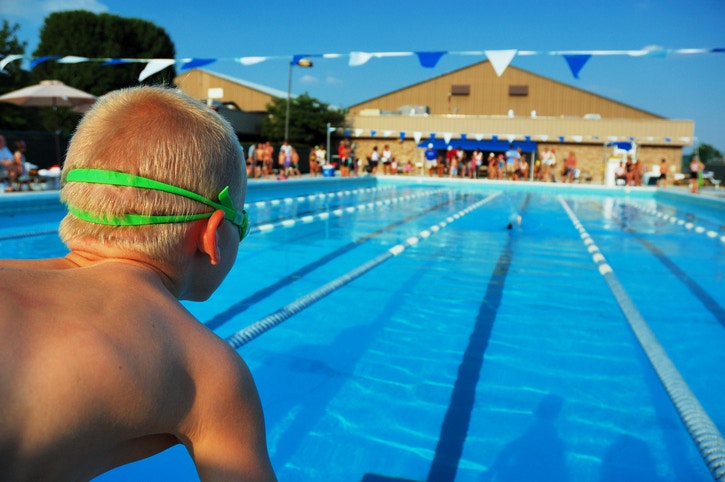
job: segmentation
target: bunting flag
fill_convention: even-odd
[[[392,135],[393,131],[389,130],[386,130],[383,132],[383,136],[386,137],[390,137]]]
[[[70,56],[66,56],[57,60],[58,63],[63,63],[67,64],[74,63],[79,63],[86,62],[90,60],[88,57]]]
[[[578,79],[579,77],[579,73],[588,60],[591,58],[591,55],[564,55],[563,57],[567,62],[574,77]]]
[[[479,142],[488,140],[499,144],[499,149],[506,150],[510,144],[530,146],[537,146],[532,141],[534,135],[506,134],[504,140],[499,140],[500,135],[474,134],[475,139]],[[605,145],[642,143],[665,142],[673,142],[671,137],[662,137],[646,136],[639,139],[632,137],[608,136]],[[445,132],[441,133],[431,132],[426,143],[435,142],[441,135],[445,145],[457,146],[457,141],[451,132]],[[573,142],[580,143],[584,142],[601,145],[600,136],[591,136],[574,135],[568,136]],[[370,137],[374,137],[379,131],[375,129],[364,129],[358,128],[354,130],[355,137],[360,137],[367,131]],[[330,132],[336,132],[349,136],[351,129],[344,127],[329,127]],[[468,134],[460,133],[458,139],[462,144],[467,145],[466,149],[470,148],[472,141],[468,141]],[[401,142],[406,141],[407,131],[385,131],[389,136],[396,132]],[[424,134],[419,131],[414,131],[412,136],[416,144],[420,146]],[[686,136],[681,136],[676,139],[686,145],[694,139]],[[550,136],[544,134],[536,136],[541,142],[546,142]],[[567,136],[555,136],[560,143],[566,142]],[[620,141],[623,138],[626,142]],[[525,140],[515,140],[519,138]]]
[[[175,64],[175,59],[154,59],[147,63],[146,67],[142,71],[139,75],[139,81],[142,81],[151,76],[163,70],[171,65]]]
[[[25,61],[31,70],[43,62],[53,61],[66,64],[88,62],[99,62],[103,65],[116,65],[134,63],[145,63],[146,67],[139,79],[146,78],[163,65],[168,66],[179,64],[180,71],[200,67],[216,62],[233,61],[246,67],[272,60],[282,60],[296,62],[302,59],[313,57],[327,59],[347,58],[349,66],[362,66],[374,58],[389,58],[409,56],[416,56],[422,68],[435,68],[443,55],[479,56],[488,58],[497,75],[501,76],[516,56],[550,55],[564,57],[574,77],[578,79],[580,73],[584,66],[592,57],[621,55],[619,56],[665,58],[674,55],[699,55],[725,52],[725,47],[703,48],[689,48],[669,49],[657,46],[649,46],[638,50],[532,51],[511,49],[505,50],[461,51],[373,52],[354,51],[347,53],[298,54],[283,56],[251,56],[228,58],[217,58],[209,57],[201,58],[169,59],[93,58],[71,55],[62,56],[52,55],[33,58],[18,54],[11,54],[0,58],[0,71],[4,71],[7,65],[18,60]]]
[[[239,63],[245,66],[248,66],[257,64],[265,61],[268,59],[265,57],[254,56],[252,57],[243,57],[236,59]]]
[[[34,69],[39,64],[49,60],[56,60],[60,58],[59,56],[43,56],[41,57],[35,58],[31,60],[30,65],[30,70]]]
[[[210,64],[216,62],[216,59],[210,58],[191,58],[189,59],[185,59],[180,67],[181,70],[186,70],[190,69],[203,67]]]
[[[421,66],[425,68],[434,68],[438,62],[447,52],[443,51],[439,52],[414,52],[418,57]]]
[[[486,55],[494,69],[498,77],[502,77],[501,76],[507,68],[513,59],[517,52],[517,50],[497,50],[495,51],[485,51]]]
[[[0,71],[4,71],[5,66],[10,63],[16,60],[20,60],[24,58],[22,57],[24,56],[15,54],[13,55],[9,55],[0,60]]]

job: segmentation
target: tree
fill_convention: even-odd
[[[345,121],[345,110],[337,109],[312,97],[306,93],[290,99],[289,132],[289,143],[307,146],[325,143],[327,124],[337,127],[343,126]],[[267,105],[267,116],[262,123],[262,135],[272,140],[283,140],[284,135],[287,107],[287,98],[274,98],[271,103]]]
[[[722,165],[723,161],[723,154],[718,150],[712,146],[704,143],[697,146],[696,152],[701,162],[705,165],[707,165],[711,163],[715,165]]]
[[[145,20],[122,17],[110,14],[97,14],[81,10],[51,13],[45,20],[40,33],[40,41],[33,55],[34,59],[61,57],[70,55],[95,59],[134,59],[175,58],[175,47],[165,30]],[[139,84],[138,78],[146,63],[97,62],[61,63],[50,60],[36,64],[32,72],[33,83],[48,79],[60,80],[69,85],[98,96],[103,95],[110,91]],[[176,69],[170,67],[144,80],[144,84],[172,84]],[[57,113],[61,129],[68,132],[73,130],[78,117],[68,110],[58,108]],[[50,109],[43,109],[44,124],[50,129]]]
[[[87,11],[78,10],[52,13],[44,21],[38,46],[33,54],[34,58],[71,55],[92,58],[126,59],[175,58],[175,47],[165,30],[145,20],[126,18],[110,14],[95,14]],[[117,63],[113,60],[107,64],[98,62],[62,63],[51,61],[41,62],[33,70],[33,77],[36,82],[46,79],[56,79],[98,96],[117,89],[139,84],[138,76],[145,67],[145,63]],[[172,66],[148,78],[143,82],[148,84],[171,83],[176,74]]]
[[[8,63],[0,74],[0,95],[22,88],[30,82],[28,72],[21,69],[19,60]],[[11,25],[7,20],[3,20],[0,32],[0,57],[4,58],[10,55],[24,55],[27,43],[18,41],[17,33],[20,27],[18,24]],[[24,129],[33,124],[22,108],[7,103],[0,103],[0,129]]]

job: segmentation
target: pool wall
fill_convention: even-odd
[[[650,199],[677,204],[691,204],[720,211],[725,210],[725,194],[721,197],[691,193],[681,190],[647,187],[627,188],[585,184],[542,183],[457,179],[429,177],[390,176],[380,177],[366,176],[357,178],[325,177],[280,181],[249,181],[247,197],[259,200],[283,197],[292,191],[295,195],[328,192],[389,184],[404,184],[449,185],[468,189],[499,190],[503,189],[513,192],[546,192],[554,194],[569,194],[576,193],[631,198]],[[9,194],[0,194],[0,216],[24,213],[65,210],[59,199],[59,191],[41,191]]]

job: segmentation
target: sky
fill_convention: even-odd
[[[320,0],[209,0],[7,0],[0,0],[0,17],[20,25],[19,39],[28,43],[27,55],[36,48],[44,18],[51,12],[79,9],[147,20],[166,30],[176,47],[176,58],[219,58],[205,69],[287,92],[290,59],[297,54],[346,54],[339,58],[313,58],[313,68],[293,70],[292,94],[304,93],[338,107],[346,107],[487,59],[483,56],[455,55],[451,53],[511,49],[542,52],[585,50],[637,50],[645,48],[684,49],[725,48],[725,0],[436,0],[361,0],[356,2]],[[593,56],[575,78],[562,55],[516,55],[511,65],[670,119],[687,119],[695,121],[695,144],[706,143],[725,153],[725,52],[690,55],[644,56]],[[416,56],[374,58],[360,66],[349,66],[349,52],[421,52],[447,52],[433,68],[422,68]],[[233,58],[263,56],[267,61],[245,66]]]

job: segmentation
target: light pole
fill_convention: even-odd
[[[294,65],[301,67],[308,68],[313,66],[312,60],[301,58],[290,62],[289,67],[287,98],[286,109],[285,126],[284,139],[289,141],[289,126],[290,108],[290,104],[292,81],[292,73]]]

